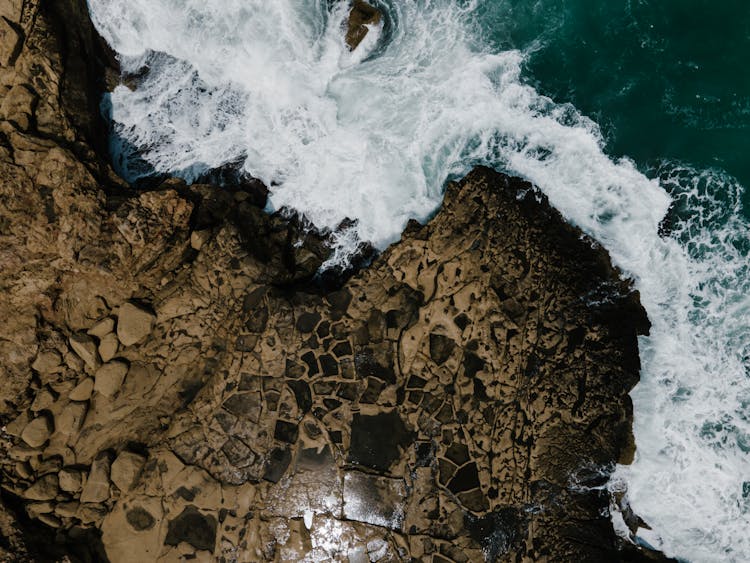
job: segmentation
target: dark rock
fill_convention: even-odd
[[[480,486],[479,478],[476,463],[472,462],[460,468],[455,474],[447,486],[455,494],[465,491],[471,490]]]
[[[155,518],[148,512],[144,509],[140,507],[135,507],[128,510],[126,514],[126,521],[137,531],[144,531],[153,528],[156,522]]]
[[[401,450],[405,449],[413,440],[412,434],[407,428],[396,411],[389,411],[370,416],[356,413],[353,418],[351,429],[351,441],[348,458],[349,462],[367,467],[382,472],[388,471],[392,464],[401,457]]]
[[[257,421],[260,415],[261,407],[260,395],[256,392],[246,392],[233,395],[223,402],[223,408],[229,412],[239,417],[244,417]]]
[[[306,382],[297,380],[298,381],[289,381],[288,384],[295,396],[298,407],[303,414],[309,412],[313,404],[311,391],[309,386]]]
[[[276,448],[270,453],[263,478],[269,482],[276,483],[283,477],[291,462],[292,456],[290,449],[288,447],[284,448]]]
[[[439,334],[431,333],[429,337],[429,349],[431,358],[436,364],[441,365],[450,357],[457,344],[451,339],[446,336]]]
[[[286,443],[293,444],[297,441],[299,434],[299,430],[298,425],[287,421],[279,420],[275,424],[274,437],[275,439]]]
[[[168,528],[166,537],[164,541],[165,545],[176,546],[181,542],[185,542],[197,549],[211,552],[215,549],[217,521],[213,515],[207,514],[203,514],[194,506],[188,506],[182,511],[180,515],[168,522]]]
[[[296,327],[300,332],[304,333],[308,333],[312,332],[320,321],[321,317],[319,313],[315,312],[305,312],[300,315],[297,320]]]

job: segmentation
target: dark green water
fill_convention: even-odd
[[[568,102],[599,123],[607,141],[607,151],[614,156],[629,156],[647,173],[665,159],[681,162],[697,168],[719,168],[738,179],[745,187],[750,185],[750,3],[746,0],[506,0],[486,3],[480,9],[481,24],[497,48],[515,48],[530,51],[525,77],[537,90],[559,102]],[[750,200],[745,191],[745,216],[749,216]]]

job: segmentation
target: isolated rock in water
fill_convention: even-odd
[[[349,16],[347,24],[346,42],[350,50],[354,50],[362,41],[369,31],[368,26],[378,25],[382,18],[381,12],[373,6],[362,0],[354,0]]]
[[[131,303],[125,303],[120,307],[117,324],[117,336],[124,346],[130,346],[139,342],[151,333],[155,320],[155,315],[146,310]]]

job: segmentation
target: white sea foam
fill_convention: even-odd
[[[205,169],[236,161],[272,187],[271,206],[297,208],[319,226],[334,228],[346,217],[358,220],[355,234],[381,248],[397,239],[408,218],[426,219],[440,204],[443,181],[483,162],[524,176],[537,184],[564,215],[606,246],[615,262],[634,278],[653,324],[651,336],[640,339],[643,379],[634,392],[637,453],[634,465],[618,468],[617,479],[626,484],[631,505],[655,530],[641,533],[648,542],[692,561],[750,561],[750,499],[743,497],[743,483],[750,480],[750,387],[746,370],[750,348],[747,226],[739,218],[739,187],[721,175],[668,165],[660,172],[661,182],[677,194],[679,219],[673,236],[663,239],[656,233],[671,201],[663,187],[639,173],[632,161],[608,159],[597,126],[568,105],[556,105],[519,80],[523,54],[515,51],[492,53],[482,50],[472,25],[473,2],[458,0],[418,0],[385,4],[390,18],[352,54],[343,42],[344,7],[327,10],[327,0],[89,0],[95,25],[121,56],[126,70],[151,69],[135,92],[120,86],[111,96],[112,116],[127,143],[119,146],[121,154],[130,155],[133,147],[153,168],[193,177]],[[733,189],[733,210],[712,199],[718,189]],[[356,238],[350,230],[337,238],[340,258]],[[123,163],[132,176],[139,172],[132,160]]]

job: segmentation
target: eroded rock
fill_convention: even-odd
[[[117,329],[117,335],[121,343],[125,346],[130,346],[139,342],[145,338],[151,333],[156,317],[150,312],[132,303],[126,303],[121,306],[118,314]]]

